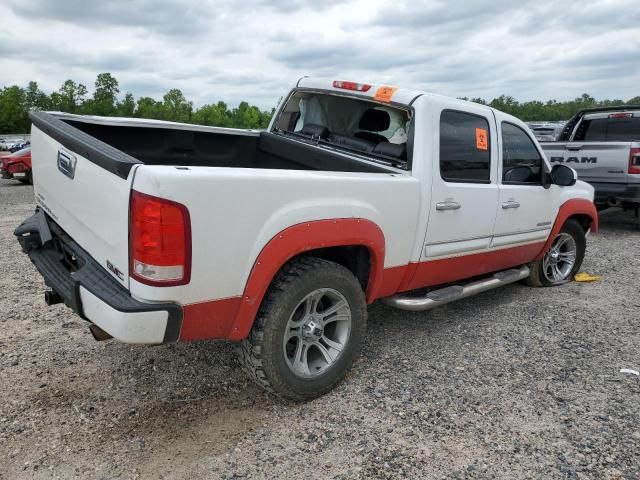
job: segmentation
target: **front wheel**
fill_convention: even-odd
[[[569,282],[578,271],[584,258],[586,247],[585,233],[582,227],[577,221],[570,219],[555,236],[551,246],[542,259],[533,262],[530,266],[531,271],[529,279],[530,284],[536,286],[556,286]]]
[[[243,341],[239,349],[240,361],[247,372],[258,385],[271,392],[293,400],[307,400],[323,395],[335,387],[346,375],[359,352],[366,329],[366,304],[363,290],[355,276],[346,268],[338,264],[314,257],[303,257],[289,262],[277,276],[265,297],[249,337]]]

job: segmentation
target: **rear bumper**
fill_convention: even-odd
[[[46,285],[55,291],[74,312],[93,323],[115,338],[127,343],[156,344],[174,342],[178,340],[182,323],[182,307],[174,303],[145,303],[132,298],[128,291],[62,230],[42,210],[37,209],[35,214],[23,222],[15,231],[22,248],[43,277]]]
[[[615,200],[621,202],[640,203],[640,183],[636,184],[620,183],[588,182],[595,188],[595,197],[594,201],[598,204],[607,203],[611,200]]]

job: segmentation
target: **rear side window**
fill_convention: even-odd
[[[526,134],[524,130],[515,125],[505,122],[502,123],[503,157],[502,175],[503,183],[508,184],[541,184],[543,168],[542,163],[542,158],[530,137]]]
[[[489,128],[488,121],[484,118],[476,115],[450,110],[446,110],[441,113],[440,126],[440,171],[442,179],[448,182],[481,183],[490,183],[491,152]]]
[[[585,120],[582,128],[579,127],[575,140],[588,141],[629,141],[640,140],[640,117],[629,117],[627,118],[606,118],[589,120]]]

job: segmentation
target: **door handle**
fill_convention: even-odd
[[[571,151],[578,151],[582,149],[583,145],[578,144],[574,144],[572,145],[568,145],[566,146],[566,150]]]
[[[461,204],[454,201],[452,201],[446,200],[448,201],[440,202],[436,203],[436,210],[440,211],[453,210],[457,210],[461,208]]]
[[[520,203],[516,201],[512,200],[508,200],[510,201],[504,202],[502,204],[502,209],[513,209],[518,208],[520,207]]]

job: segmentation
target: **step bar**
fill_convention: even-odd
[[[425,296],[421,297],[412,297],[404,295],[395,295],[390,297],[386,297],[380,300],[388,306],[409,311],[423,311],[432,309],[451,302],[465,298],[490,290],[525,279],[530,275],[530,269],[526,266],[502,271],[496,273],[490,277],[463,285],[455,285],[432,291]]]

